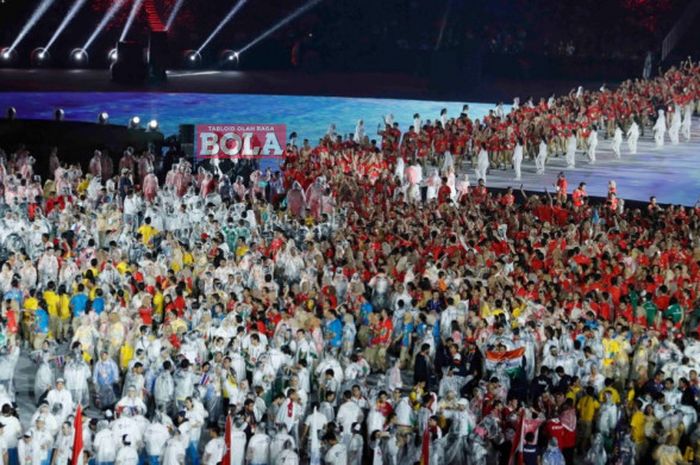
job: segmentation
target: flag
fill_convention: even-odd
[[[509,375],[514,375],[522,366],[525,350],[524,346],[510,351],[500,352],[486,351],[485,358],[485,367],[487,371],[493,372],[499,367],[503,367]]]
[[[527,433],[532,432],[534,435],[533,443],[538,443],[538,434],[539,428],[543,420],[539,418],[532,418],[532,414],[530,409],[525,408],[520,412],[519,419],[518,428],[514,437],[510,456],[509,465],[523,465],[523,456],[522,454],[525,443],[525,437]]]
[[[82,410],[82,406],[78,404],[74,422],[74,435],[72,453],[71,465],[83,465],[83,441]]]
[[[430,437],[431,437],[430,433],[429,426],[426,426],[423,436],[421,447],[421,456],[420,465],[430,465]]]
[[[232,420],[230,412],[226,419],[224,441],[225,439],[225,451],[224,455],[222,459],[221,465],[231,465],[231,442],[232,424]]]

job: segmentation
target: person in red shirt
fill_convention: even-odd
[[[564,173],[560,172],[557,179],[556,184],[557,194],[557,198],[561,203],[565,203],[567,199],[568,191],[568,181]]]
[[[586,198],[588,197],[586,190],[585,191],[586,183],[582,181],[577,188],[573,191],[572,196],[573,205],[578,208],[582,207]]]
[[[442,180],[442,184],[438,190],[437,199],[438,197],[438,205],[442,205],[449,202],[451,198],[452,190],[447,183],[447,178],[443,176]]]

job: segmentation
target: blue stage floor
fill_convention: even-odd
[[[112,124],[126,124],[132,116],[139,115],[144,125],[151,119],[157,119],[165,135],[177,134],[179,123],[286,123],[288,132],[297,131],[300,140],[307,138],[313,143],[323,136],[331,123],[336,124],[339,134],[353,133],[356,121],[364,118],[367,133],[371,138],[384,115],[391,113],[404,131],[412,122],[413,113],[420,113],[423,120],[438,118],[441,108],[448,108],[448,116],[458,116],[464,102],[450,102],[386,99],[235,94],[174,93],[56,92],[0,92],[0,110],[14,105],[20,118],[41,119],[51,118],[56,107],[64,109],[67,120],[96,121],[101,110],[108,112]],[[621,197],[646,201],[650,195],[656,195],[660,202],[693,205],[700,197],[700,122],[695,119],[692,142],[674,146],[667,145],[661,151],[653,147],[649,135],[640,140],[639,153],[633,157],[628,154],[624,145],[622,160],[614,160],[607,141],[601,138],[597,163],[589,166],[580,154],[576,170],[566,170],[562,157],[549,159],[546,175],[536,176],[532,162],[523,162],[523,182],[527,190],[542,190],[549,185],[551,191],[558,171],[565,170],[571,186],[586,180],[590,195],[606,195],[608,179],[616,179]],[[495,170],[489,175],[487,185],[496,187],[519,186],[512,179],[512,171]],[[470,116],[479,118],[484,116],[494,105],[470,102]],[[469,170],[472,181],[474,171]]]

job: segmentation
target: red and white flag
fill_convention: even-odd
[[[71,465],[83,465],[83,453],[84,445],[83,441],[82,410],[82,406],[78,404],[74,422],[74,438],[73,443]]]
[[[222,459],[221,465],[231,465],[231,443],[232,423],[232,419],[230,414],[228,414],[226,419],[224,440],[225,442],[225,451],[224,455]]]

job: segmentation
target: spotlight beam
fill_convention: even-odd
[[[177,0],[177,1],[172,10],[167,21],[166,26],[166,30],[170,30],[171,27],[179,11],[184,3],[184,0]]]
[[[75,16],[83,5],[86,3],[86,0],[76,0],[73,4],[64,18],[45,47],[44,46],[45,51],[48,51],[52,45]]]
[[[133,22],[136,16],[140,10],[144,0],[134,0],[134,2],[126,23],[123,30],[119,40],[124,41]]]
[[[9,52],[15,49],[26,35],[40,19],[48,9],[54,2],[54,0],[42,0],[38,7],[37,7],[12,44],[9,48]]]
[[[297,9],[288,16],[284,18],[276,24],[246,45],[237,52],[241,54],[269,36],[276,31],[321,2],[323,0],[311,0]]]
[[[108,10],[92,34],[81,48],[86,51],[102,31],[107,24],[114,16],[117,12],[124,4],[126,0],[116,0]]]
[[[204,42],[197,50],[199,54],[222,29],[235,15],[240,9],[248,0],[239,0],[209,36]]]

